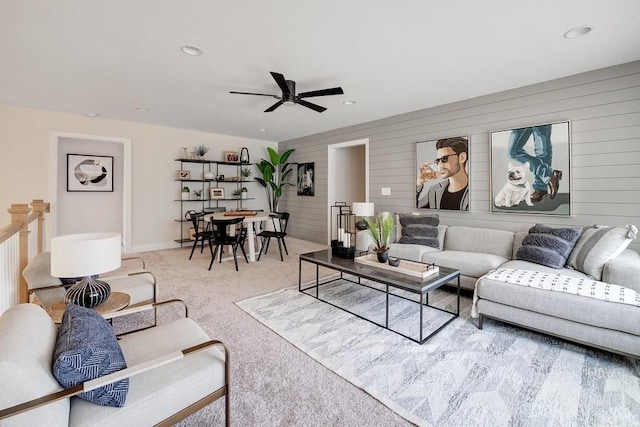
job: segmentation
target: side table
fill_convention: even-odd
[[[127,307],[130,303],[130,295],[123,292],[111,292],[109,298],[103,303],[93,308],[97,312],[102,315],[121,310]],[[62,301],[49,306],[46,310],[56,324],[61,323],[63,315],[66,310],[66,305],[64,301]]]

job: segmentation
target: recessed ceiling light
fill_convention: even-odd
[[[136,111],[141,112],[147,112],[151,111],[147,108],[142,107],[138,107],[137,109],[136,107]]]
[[[100,114],[92,112],[86,114],[88,117],[95,118],[100,116]]]
[[[186,45],[181,47],[181,51],[186,54],[192,56],[199,56],[203,54],[203,51],[199,48],[194,46],[188,45]]]
[[[346,100],[348,101],[344,101],[343,104],[346,105],[352,105],[356,104],[356,102],[352,100]]]
[[[260,132],[267,132],[267,129],[261,128],[263,129],[259,129]]]
[[[569,30],[564,33],[563,37],[569,39],[578,38],[583,36],[591,32],[592,28],[589,26],[579,26]]]

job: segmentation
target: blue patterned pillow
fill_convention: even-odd
[[[68,304],[59,330],[53,360],[53,374],[57,381],[65,388],[72,387],[82,383],[126,368],[126,363],[112,327],[105,319],[93,310],[73,304]],[[129,379],[127,378],[91,391],[80,394],[80,398],[104,406],[120,407],[124,405],[129,386]]]

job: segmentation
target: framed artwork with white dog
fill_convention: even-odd
[[[416,209],[439,209],[469,211],[469,139],[467,135],[426,141],[416,142]]]
[[[505,130],[492,131],[490,135],[491,151],[491,212],[501,212],[566,216],[571,216],[570,123],[565,121],[553,123],[527,126]]]

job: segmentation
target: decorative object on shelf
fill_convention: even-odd
[[[352,202],[352,212],[356,217],[361,217],[360,221],[356,221],[356,229],[361,231],[367,229],[367,224],[363,217],[370,217],[375,215],[374,204],[369,202]]]
[[[233,191],[232,195],[237,198],[246,199],[248,194],[248,191],[246,187],[241,187],[243,188],[239,188]]]
[[[211,188],[210,189],[210,199],[224,199],[225,197],[224,188],[220,187],[213,187]]]
[[[51,275],[55,277],[83,277],[83,279],[70,287],[65,296],[65,302],[79,305],[89,308],[95,307],[106,301],[110,293],[110,287],[107,282],[96,280],[90,276],[108,272],[119,268],[121,264],[121,233],[108,233],[94,233],[74,234],[55,237],[51,239]]]
[[[491,211],[525,214],[543,214],[557,216],[571,216],[571,212],[570,163],[570,122],[566,121],[490,132],[491,180]]]
[[[205,155],[209,151],[209,147],[207,147],[204,145],[200,145],[196,147],[194,147],[194,152],[197,160],[203,160]]]
[[[252,175],[252,170],[250,167],[246,166],[247,167],[242,167],[240,171],[242,177],[244,181]]]
[[[374,223],[368,217],[364,217],[368,227],[367,230],[374,241],[375,245],[374,251],[376,252],[379,262],[387,262],[388,258],[389,243],[390,237],[394,227],[394,219],[392,214],[388,212],[379,212]]]
[[[179,180],[189,180],[191,179],[191,175],[190,171],[186,170],[179,170],[177,175]]]
[[[297,189],[297,195],[302,196],[314,196],[314,161],[309,163],[299,163],[298,166]]]
[[[181,192],[181,200],[190,200],[190,191],[189,187],[185,186],[183,186]]]
[[[269,206],[270,212],[278,212],[279,200],[282,195],[282,191],[285,185],[294,185],[286,181],[292,170],[291,163],[286,162],[296,149],[289,149],[280,155],[270,147],[266,147],[271,161],[263,159],[256,166],[262,174],[262,178],[255,177],[254,179],[262,185],[265,189]]]
[[[181,159],[187,159],[189,158],[188,149],[185,147],[183,147],[182,150]]]
[[[199,190],[194,190],[193,193],[195,197],[195,200],[202,200],[202,196],[203,190],[201,189]]]
[[[249,152],[247,147],[242,147],[240,154],[240,162],[244,164],[250,163],[250,159]]]
[[[215,174],[212,172],[208,171],[203,173],[203,179],[210,180],[214,180],[215,178]]]
[[[113,192],[113,168],[114,156],[84,155],[86,154],[67,154],[67,192]]]
[[[219,181],[224,181],[225,179],[225,175],[221,174],[216,178]]]
[[[237,152],[224,152],[224,160],[225,162],[238,163],[239,161],[239,153]]]

